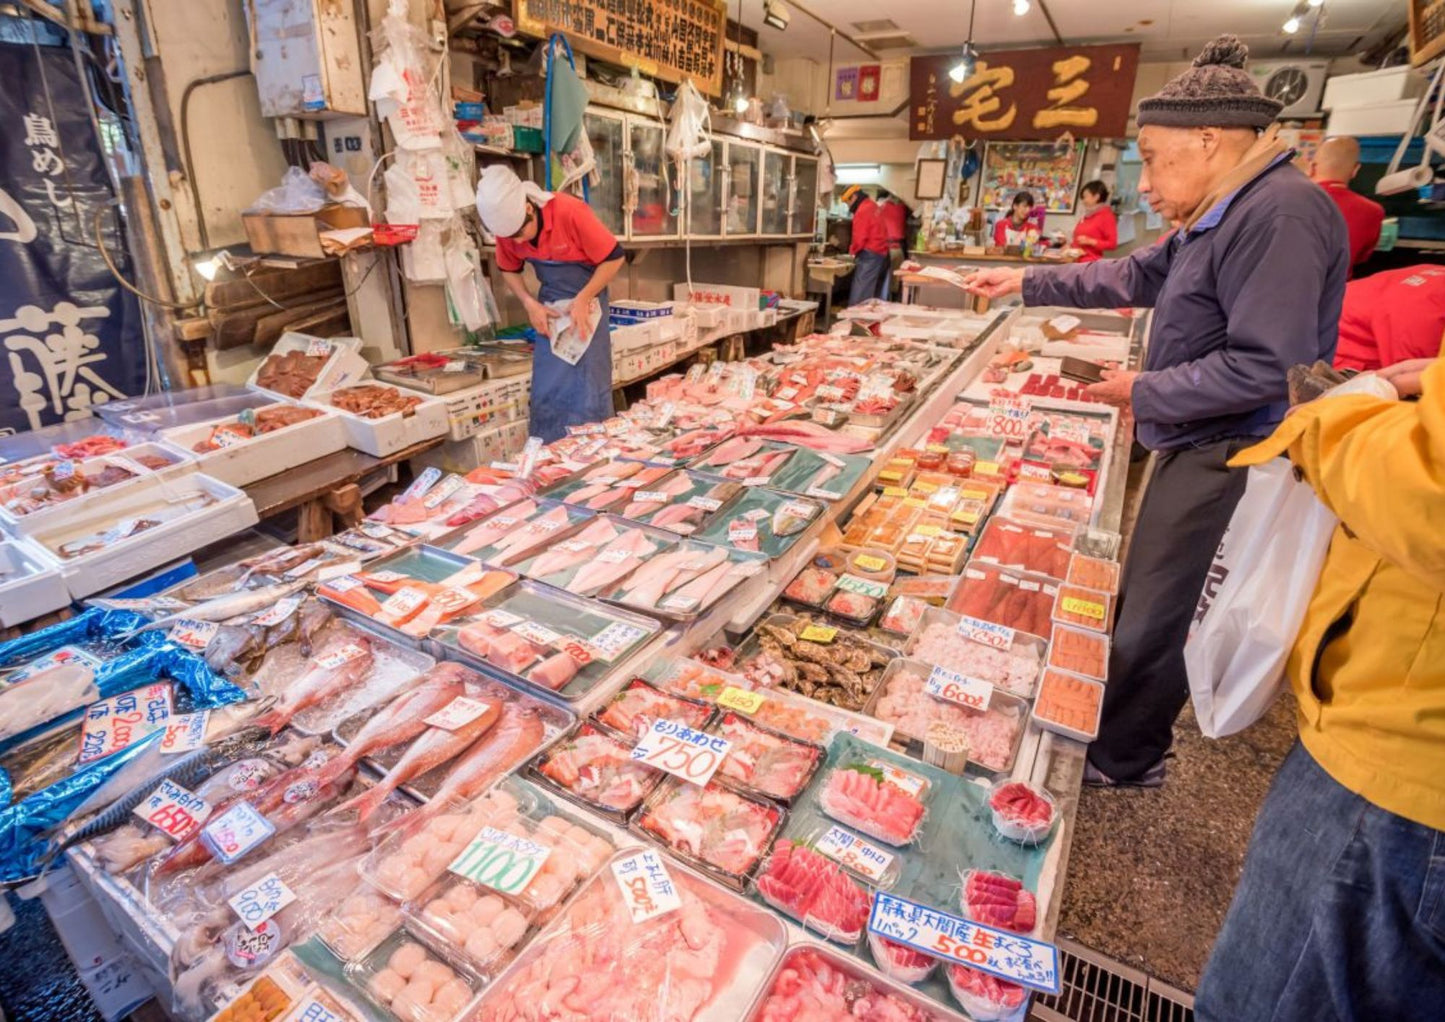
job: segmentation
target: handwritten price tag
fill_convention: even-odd
[[[513,626],[526,620],[519,615],[500,609],[495,609],[488,612],[483,616],[483,620],[494,627],[504,629],[509,629]]]
[[[657,503],[664,504],[668,502],[670,498],[667,494],[661,491],[639,491],[634,494],[633,500],[640,503]]]
[[[132,810],[133,814],[160,830],[173,840],[178,840],[187,836],[203,823],[211,812],[211,808],[203,798],[165,778],[147,798]]]
[[[215,857],[225,864],[232,863],[265,841],[275,833],[275,827],[248,802],[241,800],[219,816],[210,821],[201,832],[201,840],[212,852]]]
[[[551,853],[551,848],[517,835],[488,826],[484,828],[448,867],[451,872],[506,894],[517,894],[524,890],[542,868]]]
[[[428,494],[423,502],[423,507],[428,510],[433,510],[441,506],[447,499],[464,485],[464,480],[461,476],[453,474],[444,481]]]
[[[631,758],[645,763],[699,786],[706,785],[730,750],[733,743],[721,736],[709,735],[672,720],[660,719],[653,721],[651,727],[631,753]]]
[[[425,723],[431,726],[453,731],[471,722],[486,713],[490,708],[490,704],[464,696],[457,696],[446,706],[426,718]]]
[[[648,633],[645,629],[626,622],[614,621],[588,641],[589,646],[594,650],[597,657],[610,663],[629,650],[639,641],[645,638]]]
[[[172,716],[165,725],[166,732],[161,741],[159,749],[160,754],[176,754],[190,752],[204,745],[209,711],[200,711],[195,713]]]
[[[303,597],[299,595],[294,595],[283,598],[271,607],[252,618],[251,624],[268,628],[282,623],[290,617],[302,603]],[[361,581],[353,579],[352,581],[359,585]],[[336,588],[336,584],[332,583],[332,588]]]
[[[919,904],[879,890],[875,896],[869,922],[869,931],[927,954],[964,964],[1007,980],[1047,993],[1056,994],[1060,991],[1057,948],[1053,945],[990,927]]]
[[[82,765],[101,759],[120,751],[166,724],[171,714],[171,684],[159,682],[98,701],[87,707],[82,724],[80,750],[77,762]]]
[[[429,600],[430,596],[425,590],[411,586],[405,586],[397,590],[381,604],[383,614],[400,619],[412,614]]]
[[[704,496],[694,496],[688,500],[688,506],[708,512],[712,512],[717,510],[722,506],[722,502],[718,500]]]
[[[179,644],[195,650],[204,650],[219,630],[220,626],[217,622],[199,621],[184,619],[173,624],[170,633],[170,638]]]
[[[731,521],[728,526],[728,542],[734,545],[756,541],[758,534],[756,525],[738,518]]]
[[[419,498],[439,482],[442,477],[442,470],[431,465],[423,471],[394,503],[401,503],[410,502]]]
[[[253,930],[264,923],[282,909],[296,900],[296,894],[273,872],[230,898],[227,902],[246,926]]]
[[[560,634],[532,620],[524,620],[512,626],[511,630],[529,641],[542,646],[554,646],[560,638]]]
[[[637,924],[680,908],[681,900],[659,853],[653,850],[643,850],[616,861],[611,868],[633,923]]]
[[[884,778],[885,782],[891,784],[915,798],[921,798],[928,785],[927,779],[919,775],[900,768],[891,763],[876,759],[872,759],[867,762],[869,766],[880,771]]]
[[[987,421],[987,432],[989,436],[1002,437],[1011,442],[1020,442],[1025,439],[1027,423],[1032,409],[1031,399],[1015,395],[997,395],[990,400]]]
[[[332,348],[331,344],[327,339],[313,337],[309,339],[307,344],[306,353],[308,357],[316,357],[325,358],[330,356]]]
[[[765,702],[765,698],[761,693],[745,690],[732,686],[726,686],[722,691],[717,700],[717,705],[721,707],[731,709],[750,715],[755,714]]]
[[[1016,638],[1015,630],[1009,627],[967,616],[962,616],[957,625],[958,634],[972,641],[998,649],[1007,650],[1013,646]]]
[[[815,847],[818,852],[876,882],[882,879],[895,858],[892,854],[835,825],[831,827],[816,843]]]
[[[886,596],[888,589],[887,584],[868,580],[849,574],[843,574],[837,582],[837,588],[855,594],[880,600]]]
[[[988,709],[994,686],[989,682],[948,670],[939,666],[934,666],[925,685],[925,691],[931,695],[973,709],[982,711]]]

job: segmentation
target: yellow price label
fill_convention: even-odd
[[[855,558],[854,564],[862,570],[875,572],[887,569],[887,562],[884,558],[872,555],[861,555]]]
[[[908,497],[908,491],[900,487],[885,487],[882,494],[887,497],[904,498]]]
[[[805,641],[825,644],[830,643],[834,640],[838,632],[837,627],[820,625],[808,625],[801,633],[800,638]]]
[[[949,449],[946,445],[938,444],[928,444],[925,449],[931,453],[941,453],[945,454],[950,453]]]
[[[935,484],[923,481],[916,481],[913,485],[913,490],[917,493],[925,495],[932,495],[938,491],[939,487]]]
[[[911,497],[904,500],[904,505],[912,507],[923,508],[927,506],[925,501],[919,498],[911,498]]]
[[[960,490],[960,496],[965,499],[980,500],[987,500],[991,498],[992,494],[991,490],[979,488],[968,488],[966,487]]]
[[[1062,601],[1062,608],[1066,612],[1102,621],[1106,618],[1107,609],[1105,605],[1097,602],[1085,600],[1074,597],[1065,597]]]
[[[941,534],[943,530],[939,525],[921,525],[913,528],[913,534],[928,537],[935,537]]]
[[[989,475],[997,475],[1001,472],[999,463],[990,461],[980,461],[975,464],[974,472],[978,474]]]
[[[957,511],[951,516],[953,520],[965,525],[971,526],[977,524],[980,517],[978,513],[973,511]]]
[[[750,715],[755,714],[765,701],[765,697],[761,693],[740,689],[733,686],[726,686],[718,697],[717,704],[722,707],[735,710]]]

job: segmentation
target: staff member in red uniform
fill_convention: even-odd
[[[1349,282],[1346,288],[1334,364],[1335,368],[1372,371],[1410,360],[1432,358],[1440,354],[1445,333],[1445,267],[1434,265],[1419,265],[1380,273]]]
[[[1349,237],[1351,270],[1366,261],[1378,245],[1384,214],[1383,206],[1350,189],[1350,183],[1360,168],[1360,146],[1355,138],[1343,136],[1327,138],[1317,149],[1311,163],[1311,176],[1326,192],[1339,208],[1345,220]]]
[[[1108,204],[1109,190],[1102,181],[1094,180],[1085,184],[1082,189],[1083,214],[1073,232],[1072,245],[1082,252],[1077,262],[1089,262],[1100,260],[1109,252],[1118,247],[1117,221],[1114,213]]]
[[[857,184],[846,188],[841,197],[852,213],[852,238],[849,252],[856,258],[850,290],[849,305],[857,305],[871,298],[879,297],[889,282],[888,240],[882,217],[877,205]]]
[[[625,262],[621,245],[583,201],[565,193],[547,193],[531,182],[523,182],[510,168],[498,165],[485,168],[477,186],[476,205],[484,226],[497,238],[497,264],[510,291],[525,306],[530,323],[541,337],[534,348],[529,432],[549,443],[563,437],[567,426],[601,421],[613,415],[608,285]],[[553,353],[551,339],[552,320],[568,314],[582,336],[592,337],[575,365]],[[530,263],[540,285],[536,298],[529,293],[522,277],[523,266]],[[594,323],[589,305],[594,298],[600,301],[600,314]]]
[[[906,235],[909,212],[908,207],[895,195],[880,188],[877,195],[877,201],[889,248],[890,279],[907,255]],[[886,280],[879,296],[886,299],[890,296],[890,281]]]
[[[1031,229],[1041,234],[1041,225],[1031,217],[1036,203],[1031,192],[1023,191],[1013,197],[1009,216],[1000,218],[994,229],[994,245],[998,248],[1023,245],[1027,238],[1027,234]]]

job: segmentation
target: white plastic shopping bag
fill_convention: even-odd
[[[1313,592],[1337,521],[1285,458],[1278,458],[1264,465],[1250,468],[1245,492],[1233,515],[1202,591],[1184,653],[1191,698],[1204,736],[1216,738],[1239,732],[1263,715],[1275,698],[1282,683],[1285,666]]]

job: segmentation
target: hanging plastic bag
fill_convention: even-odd
[[[435,149],[441,146],[440,132],[451,124],[444,116],[438,85],[442,58],[429,51],[423,32],[407,21],[405,4],[393,3],[372,36],[376,55],[367,98],[376,104],[378,116],[386,120],[399,149]]]
[[[481,268],[479,256],[470,236],[461,231],[456,231],[444,250],[447,276],[446,290],[449,314],[453,323],[471,332],[476,332],[497,321],[497,312],[490,288]]]
[[[297,214],[312,213],[321,209],[328,202],[324,188],[299,167],[289,167],[283,176],[281,185],[264,192],[246,212],[255,213]]]
[[[669,156],[678,161],[699,157],[707,157],[711,152],[710,114],[708,105],[690,80],[682,82],[673,105],[665,143],[665,150]]]

